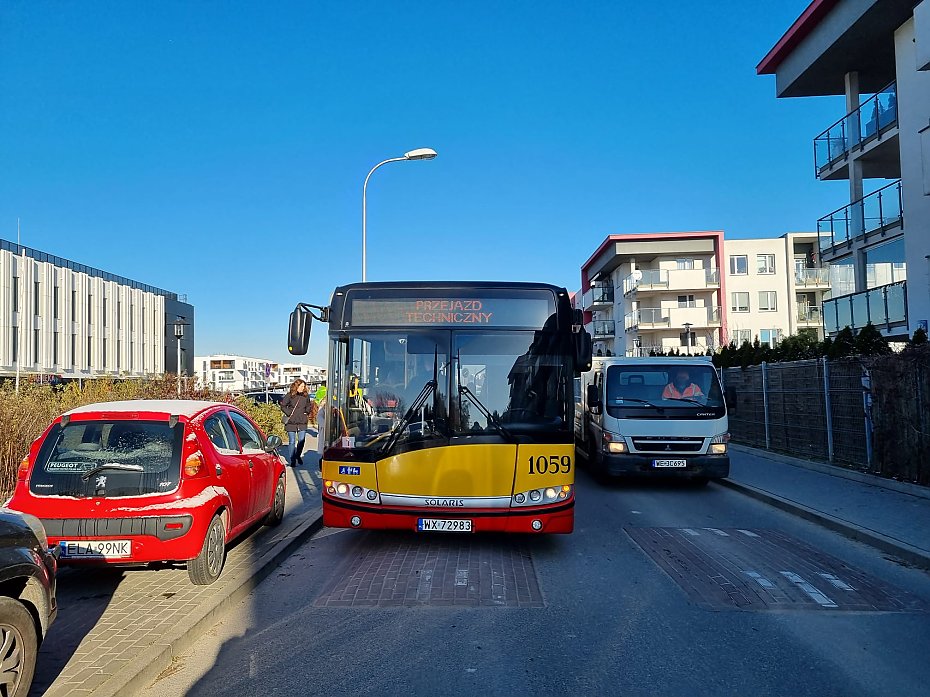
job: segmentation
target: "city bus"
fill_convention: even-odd
[[[581,311],[573,309],[566,289],[544,284],[477,282],[395,282],[353,284],[336,288],[328,307],[299,304],[290,317],[289,352],[299,356],[307,352],[312,318],[329,322],[329,372],[322,433],[323,518],[325,526],[446,532],[572,533],[574,516],[573,380],[591,365],[591,336],[583,329]]]

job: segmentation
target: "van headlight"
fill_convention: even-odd
[[[728,453],[728,443],[730,439],[730,434],[726,432],[717,435],[712,438],[710,446],[709,454],[714,455],[723,455]]]
[[[628,450],[623,436],[611,434],[605,431],[602,434],[604,450],[609,453],[614,454],[626,453]]]

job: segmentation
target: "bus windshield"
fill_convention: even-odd
[[[609,414],[620,417],[626,409],[638,410],[641,414],[643,410],[696,409],[724,413],[724,404],[719,382],[714,367],[710,365],[676,364],[666,364],[620,365],[610,366],[607,371],[605,402]]]

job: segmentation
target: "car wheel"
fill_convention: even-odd
[[[285,498],[286,492],[284,474],[279,479],[275,490],[273,504],[271,509],[263,520],[263,524],[267,526],[277,526],[282,522],[285,508]]]
[[[32,616],[22,603],[8,597],[0,597],[0,692],[11,697],[25,697],[29,691],[33,678],[38,647],[38,636],[35,623]]]
[[[225,527],[220,515],[216,515],[212,520],[205,537],[202,547],[198,556],[188,562],[187,567],[190,580],[194,585],[209,585],[216,581],[220,576],[225,560]]]

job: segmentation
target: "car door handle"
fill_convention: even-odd
[[[250,469],[254,467],[254,462],[250,459],[249,458],[248,463]]]

